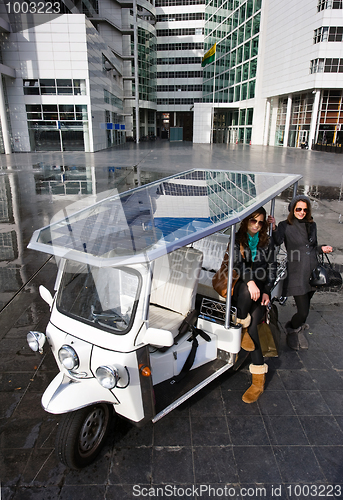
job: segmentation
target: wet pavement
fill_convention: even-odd
[[[343,163],[341,155],[312,151],[252,146],[173,144],[157,141],[152,143],[130,144],[99,153],[41,153],[0,155],[0,446],[1,450],[0,467],[1,500],[35,499],[127,499],[154,496],[173,498],[262,498],[341,497],[339,486],[343,486],[343,382],[342,291],[315,294],[310,314],[309,351],[296,353],[288,349],[283,335],[279,358],[269,359],[266,391],[256,404],[246,405],[240,399],[249,384],[247,366],[237,373],[223,375],[191,400],[157,423],[138,429],[121,420],[113,430],[108,444],[95,464],[80,472],[71,471],[58,462],[53,448],[60,417],[44,412],[40,404],[42,394],[57,372],[55,361],[46,345],[43,356],[32,352],[25,343],[28,330],[44,331],[49,318],[49,308],[38,295],[38,285],[43,284],[52,291],[56,274],[54,259],[26,248],[33,231],[50,223],[52,217],[62,217],[81,206],[92,203],[110,193],[127,189],[189,168],[203,168],[300,173],[304,177],[298,189],[313,197],[314,216],[318,226],[319,242],[334,245],[333,261],[342,272],[343,258],[343,225],[338,223],[343,212],[342,185]],[[276,220],[286,218],[289,193],[284,193],[276,202]],[[293,313],[294,307],[290,298],[284,307],[278,307],[282,325]]]

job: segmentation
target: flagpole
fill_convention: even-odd
[[[214,125],[214,112],[215,94],[215,86],[216,68],[216,52],[215,50],[214,57],[214,69],[213,88],[213,94],[212,109],[211,132],[211,144],[213,143]]]

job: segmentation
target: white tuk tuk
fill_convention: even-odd
[[[230,291],[232,280],[232,256],[236,225],[257,208],[271,201],[271,214],[274,210],[275,197],[292,185],[294,193],[301,175],[213,170],[190,170],[108,198],[35,232],[29,244],[29,248],[55,255],[58,266],[54,297],[45,287],[40,287],[41,296],[50,305],[51,317],[45,333],[31,331],[27,337],[30,348],[42,353],[45,340],[49,344],[60,371],[44,392],[41,403],[47,412],[64,415],[59,425],[56,447],[59,458],[67,466],[77,469],[90,464],[101,450],[116,414],[140,426],[149,421],[156,422],[234,365],[241,341],[241,327],[236,324],[229,292],[226,301],[212,289],[212,277],[219,268],[228,244],[231,238],[228,285]],[[274,295],[281,295],[275,288]]]

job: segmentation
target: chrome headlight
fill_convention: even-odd
[[[79,366],[79,359],[74,349],[68,345],[64,345],[59,349],[58,353],[58,357],[60,361],[67,370],[73,370],[78,368]]]
[[[30,348],[35,352],[39,351],[42,355],[43,350],[43,346],[46,340],[46,338],[44,334],[43,333],[34,331],[30,331],[27,335],[27,341]]]
[[[115,367],[107,366],[101,366],[97,368],[96,373],[96,377],[101,386],[107,389],[112,389],[116,386],[119,379],[119,376],[118,371]]]

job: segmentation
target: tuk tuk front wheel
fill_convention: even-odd
[[[56,440],[56,449],[58,457],[63,464],[72,469],[80,469],[92,463],[100,452],[104,445],[108,434],[113,416],[113,406],[102,403],[86,407],[64,415],[59,425]]]

